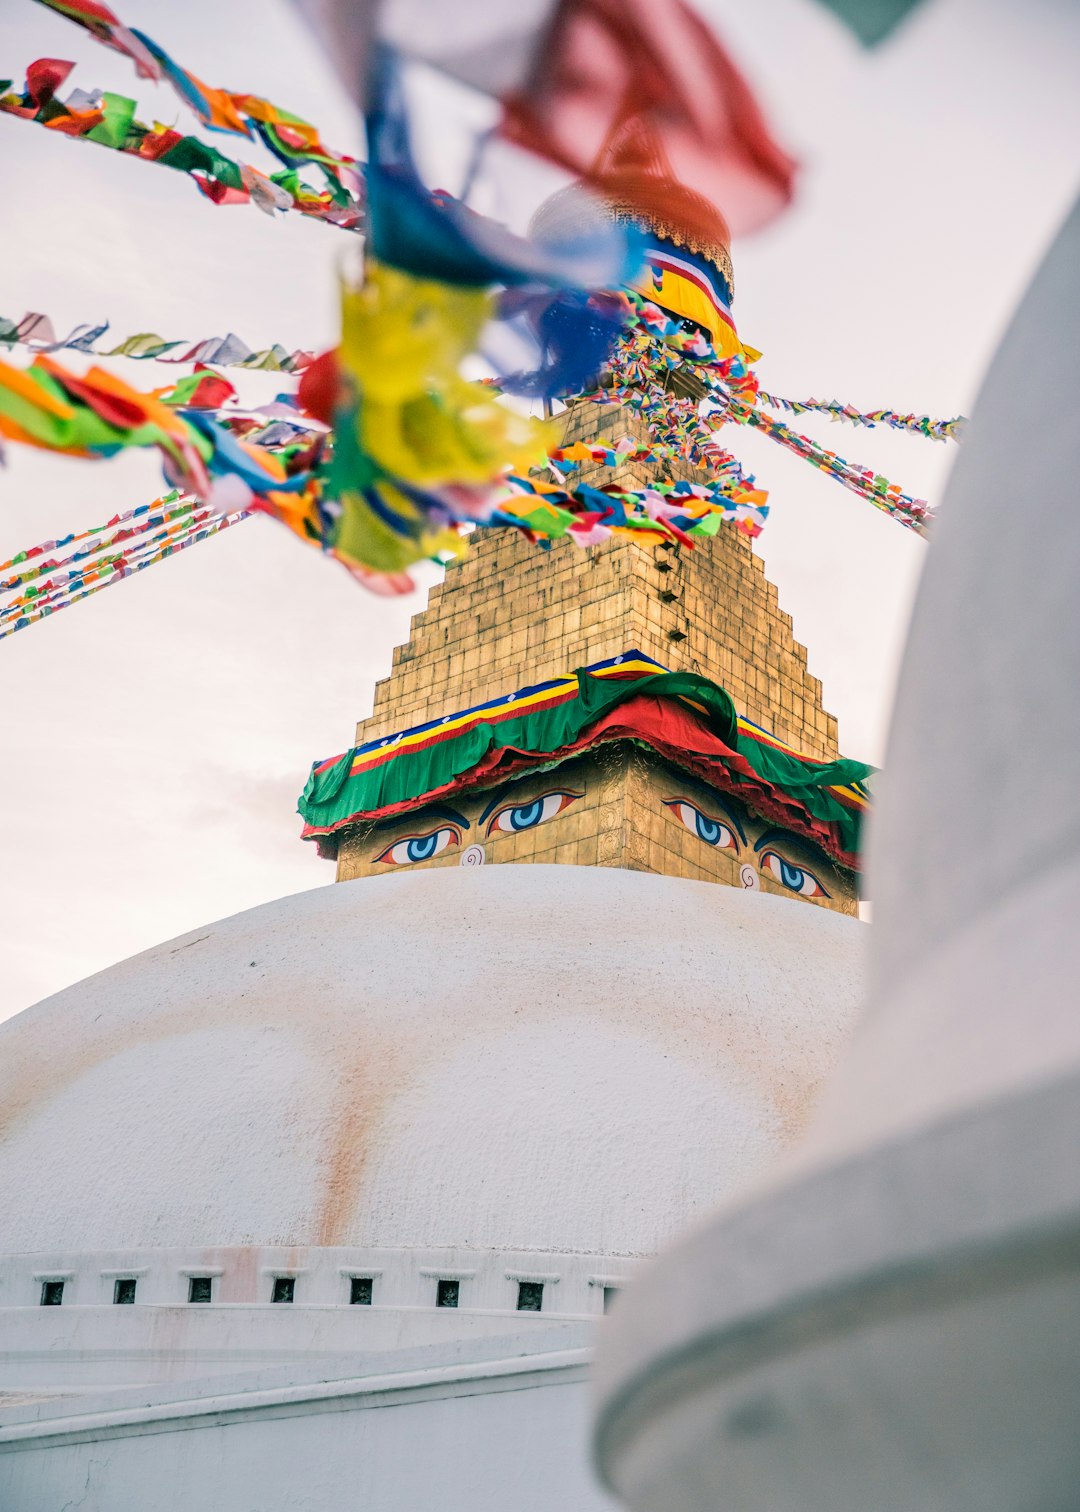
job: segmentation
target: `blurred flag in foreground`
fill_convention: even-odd
[[[696,197],[721,209],[734,235],[758,229],[783,208],[791,197],[795,164],[773,139],[752,93],[708,23],[684,0],[456,0],[452,5],[423,0],[298,0],[357,98],[365,93],[374,38],[502,101],[500,136],[559,165],[604,193],[612,190],[606,165],[625,156],[620,147],[628,133],[649,140],[669,182],[685,191],[672,207],[670,219],[690,237],[702,234],[695,222]],[[635,202],[633,181],[620,171],[617,198],[632,208]],[[649,186],[655,190],[655,164]]]

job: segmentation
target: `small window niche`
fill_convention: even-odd
[[[65,1284],[64,1280],[45,1280],[42,1284],[40,1306],[62,1306]]]
[[[202,1304],[208,1304],[212,1302],[212,1290],[213,1278],[209,1276],[198,1276],[194,1275],[189,1278],[189,1290],[188,1299],[189,1303]]]
[[[278,1276],[274,1278],[271,1300],[273,1304],[290,1304],[294,1302],[295,1296],[295,1277],[289,1276]]]
[[[352,1276],[350,1280],[350,1292],[349,1299],[350,1305],[370,1306],[372,1302],[373,1290],[373,1277]]]
[[[542,1282],[532,1281],[521,1281],[518,1285],[517,1310],[522,1311],[540,1312],[542,1308],[544,1286]]]
[[[604,1314],[608,1314],[617,1301],[621,1288],[615,1285],[604,1285],[602,1294]]]
[[[132,1277],[117,1278],[114,1283],[114,1292],[113,1301],[115,1305],[133,1305],[135,1302],[137,1279]]]
[[[456,1279],[441,1279],[437,1281],[436,1307],[457,1308],[459,1304],[460,1282]]]

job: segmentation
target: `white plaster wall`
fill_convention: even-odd
[[[533,1340],[501,1339],[502,1350],[460,1344],[365,1359],[360,1380],[336,1379],[338,1371],[262,1372],[227,1382],[211,1381],[170,1399],[169,1393],[119,1393],[72,1405],[45,1403],[8,1413],[0,1430],[0,1506],[23,1512],[198,1512],[466,1512],[614,1512],[614,1504],[596,1485],[588,1463],[586,1353],[580,1333],[564,1330],[523,1360]]]
[[[59,1078],[81,1047],[62,1007],[44,1027],[57,1036],[58,1085],[24,1114],[0,1143],[0,1164],[6,1167],[18,1223],[3,1230],[10,1243],[22,1231],[32,1249],[60,1240],[69,1249],[85,1238],[99,1245],[122,1243],[137,1232],[141,1245],[177,1244],[180,1213],[189,1220],[188,1238],[196,1242],[219,1237],[283,1239],[302,1231],[310,1211],[312,1147],[318,1148],[326,1111],[308,1099],[315,1069],[307,1064],[307,1040],[271,1024],[221,1022],[183,1027],[183,1013],[170,1012],[157,981],[147,982],[147,1007],[161,1006],[165,1023],[155,1025],[153,1013],[130,1021],[130,1002],[111,1005],[111,1042],[99,1060],[93,1053],[67,1085]],[[21,1050],[17,1033],[6,1070],[17,1076]],[[258,1236],[255,1215],[266,1215],[269,1226]]]
[[[950,483],[920,587],[902,668],[869,859],[876,918],[867,1009],[804,1152],[808,1164],[828,1161],[1003,1099],[1051,1086],[1080,1067],[1080,793],[1076,755],[1080,744],[1080,522],[1075,503],[1080,464],[1080,205],[1078,200],[1028,291],[988,371]],[[1038,384],[1017,383],[1017,375],[1038,371]],[[1018,487],[1023,497],[1023,526],[1015,519]]]
[[[593,1482],[585,1442],[589,1330],[565,1324],[545,1331],[362,1356],[348,1370],[333,1362],[200,1380],[183,1387],[107,1393],[74,1402],[39,1402],[6,1411],[0,1429],[0,1507],[28,1512],[210,1512],[553,1512],[613,1512],[614,1506]]]
[[[627,1028],[562,1009],[556,1034],[546,1022],[515,1022],[499,1038],[467,1043],[417,1081],[388,1111],[381,1147],[372,1160],[366,1220],[373,1235],[402,1228],[415,1243],[439,1243],[447,1202],[452,1204],[461,1241],[476,1248],[501,1244],[510,1212],[514,1212],[516,1241],[534,1248],[550,1246],[553,1216],[558,1213],[557,1244],[596,1254],[652,1252],[671,1232],[674,1213],[693,1211],[702,1192],[737,1186],[740,1176],[760,1165],[782,1140],[781,1115],[738,1065],[703,1053],[701,1068],[695,1064],[694,1043],[661,1046],[635,1019],[633,1003],[627,1003]],[[446,1109],[456,1104],[467,1111],[469,1138],[485,1151],[482,1166],[460,1161],[460,1141],[447,1138]],[[440,1191],[440,1204],[431,1204],[432,1185]],[[675,1125],[682,1125],[683,1140],[674,1141]]]
[[[865,929],[853,920],[803,904],[714,885],[615,870],[528,865],[423,872],[336,885],[275,902],[196,931],[101,973],[0,1026],[0,1204],[4,1251],[22,1253],[178,1246],[465,1246],[640,1255],[733,1188],[798,1132],[820,1080],[831,1066],[860,996]]]
[[[1064,866],[1075,867],[1080,846],[1080,796],[1075,757],[1080,741],[1080,616],[1077,612],[1080,536],[1075,505],[1080,439],[1073,406],[1080,391],[1080,211],[1075,206],[994,356],[958,456],[922,577],[901,673],[870,856],[876,909],[887,926],[876,933],[874,1016],[890,1012],[892,996],[934,950],[994,916],[1003,905]],[[1014,937],[1007,932],[990,959],[1007,956]],[[1036,383],[1019,381],[1024,373],[1039,375]]]
[[[145,1387],[314,1361],[351,1360],[364,1353],[503,1335],[508,1328],[519,1328],[526,1337],[551,1325],[551,1315],[452,1309],[290,1307],[265,1305],[260,1307],[86,1307],[65,1314],[54,1308],[0,1312],[3,1348],[0,1384],[0,1422],[6,1421],[7,1410],[23,1401],[82,1395],[108,1389]]]
[[[281,1420],[252,1419],[225,1427],[124,1438],[93,1446],[75,1445],[25,1452],[0,1464],[4,1506],[24,1512],[176,1512],[453,1512],[612,1512],[616,1505],[594,1483],[583,1446],[588,1389],[579,1383],[555,1388],[446,1398],[378,1412],[321,1413]]]

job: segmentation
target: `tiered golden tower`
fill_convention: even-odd
[[[806,656],[747,537],[725,524],[714,539],[687,551],[672,543],[645,548],[624,537],[584,550],[570,540],[556,543],[549,552],[503,530],[479,537],[463,562],[452,566],[412,624],[411,640],[394,651],[392,674],[377,685],[372,715],[356,727],[359,746],[636,649],[671,671],[696,672],[727,689],[739,713],[816,762],[838,757],[837,722],[822,706],[820,681],[808,672]],[[562,782],[577,796],[556,821],[512,832],[472,824],[490,807],[478,793],[468,816],[475,859],[613,866],[791,893],[792,889],[760,866],[755,841],[769,828],[745,814],[726,826],[733,843],[726,848],[688,828],[688,812],[701,810],[706,826],[721,822],[714,801],[690,779],[675,776],[655,754],[627,740],[512,784],[519,809]],[[360,824],[339,837],[337,879],[384,874],[395,837],[417,836],[425,815],[414,812],[377,825]],[[565,442],[645,436],[642,421],[627,408],[580,402],[568,410]],[[798,841],[786,851],[790,871],[822,879],[813,901],[850,913],[857,908],[853,877]],[[585,481],[640,487],[648,483],[651,467],[585,468]],[[412,865],[458,865],[461,849],[454,845]],[[667,476],[700,478],[691,467],[676,468]]]

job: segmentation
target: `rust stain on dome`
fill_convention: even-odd
[[[679,1061],[707,1083],[730,1084],[752,1097],[782,1144],[800,1130],[821,1078],[832,1062],[850,1005],[826,1025],[818,1009],[790,1012],[805,991],[822,1006],[832,997],[830,967],[805,987],[797,942],[787,941],[758,978],[738,964],[777,935],[730,921],[769,916],[737,895],[714,916],[721,888],[606,872],[579,877],[562,867],[555,902],[530,885],[509,913],[461,917],[453,874],[426,872],[419,892],[435,906],[417,916],[414,898],[382,883],[356,883],[355,905],[303,910],[272,904],[230,924],[124,963],[0,1027],[0,1133],[15,1131],[100,1067],[131,1050],[231,1028],[281,1032],[295,1045],[295,1070],[286,1051],[284,1081],[246,1083],[244,1107],[278,1146],[295,1152],[309,1173],[304,1212],[283,1235],[241,1232],[236,1241],[331,1245],[377,1241],[378,1235],[357,1235],[367,1188],[401,1121],[390,1111],[472,1046],[491,1046],[526,1028],[547,1032],[557,1045],[574,1020],[637,1043],[658,1057]],[[564,913],[568,883],[578,883],[581,908],[610,898],[637,907],[640,883],[664,882],[652,934],[629,928],[599,958],[585,936],[551,932]],[[156,1058],[145,1094],[148,1133],[153,1127],[155,1094],[169,1093],[167,1049]],[[791,924],[831,939],[839,919],[792,905]],[[677,921],[693,934],[692,962],[670,930]],[[700,928],[723,917],[721,933],[703,939]],[[558,1101],[558,1075],[548,1071],[554,1108]],[[77,1111],[71,1120],[72,1138],[84,1135]],[[509,891],[525,884],[508,869]],[[461,1127],[468,1130],[470,1108],[460,1108]]]

